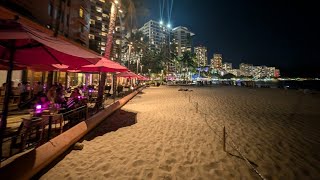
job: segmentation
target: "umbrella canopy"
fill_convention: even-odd
[[[117,74],[117,77],[132,78],[136,78],[140,77],[136,74],[132,72],[128,71],[126,72],[124,72]]]
[[[38,65],[38,66],[42,64],[50,66],[56,64],[66,65],[66,66],[75,68],[90,64],[95,64],[100,58],[99,56],[92,53],[70,43],[49,35],[38,30],[27,26],[17,22],[9,20],[0,20],[0,59],[4,60],[8,60],[11,52],[14,48],[14,58],[13,60],[15,64],[27,65],[28,66]]]
[[[149,79],[141,75],[138,75],[138,80],[145,81]]]
[[[78,69],[79,70],[83,72],[124,72],[129,70],[124,66],[120,65],[120,64],[108,59],[104,57],[96,63],[97,64],[83,66]]]

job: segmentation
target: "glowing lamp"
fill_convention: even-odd
[[[163,26],[163,21],[162,20],[159,22],[161,26],[162,24]]]
[[[40,105],[36,105],[36,109],[39,110],[43,107]]]

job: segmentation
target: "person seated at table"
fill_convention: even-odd
[[[36,109],[47,110],[48,110],[51,104],[51,103],[48,98],[45,94],[41,94],[39,97],[39,99],[37,103],[36,104]]]
[[[50,102],[55,103],[56,95],[56,86],[52,86],[47,93],[47,98],[48,98]]]
[[[66,102],[66,98],[65,100],[63,89],[59,87],[56,89],[56,92],[55,103],[61,104],[65,104]]]
[[[79,98],[77,97],[82,96],[81,93],[80,93],[78,88],[75,88],[72,93],[71,92],[70,98]]]

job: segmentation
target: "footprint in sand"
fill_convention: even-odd
[[[134,161],[132,165],[134,166],[132,167],[136,167],[141,165],[145,162],[142,160],[137,160],[135,161]]]
[[[160,167],[159,168],[165,171],[170,172],[172,168],[171,166],[165,165],[160,165]]]
[[[210,170],[214,169],[218,168],[219,164],[219,162],[211,162],[211,163],[204,165],[204,169],[207,171],[212,171]]]

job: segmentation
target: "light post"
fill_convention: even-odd
[[[140,72],[142,75],[142,69],[144,65],[141,64],[140,67]]]

